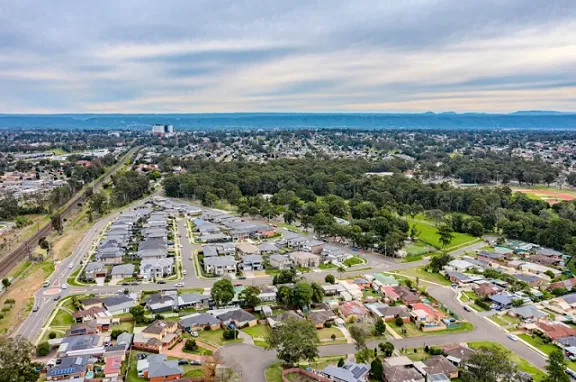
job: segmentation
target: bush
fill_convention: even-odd
[[[15,304],[15,300],[13,299],[9,299],[5,300],[4,304],[11,304],[9,305]]]
[[[332,334],[331,337],[332,340],[335,340],[336,339],[336,335],[334,334]]]
[[[482,300],[476,300],[475,304],[482,308],[486,310],[490,310],[490,304]]]
[[[115,340],[119,337],[118,336],[122,334],[125,330],[118,329],[114,329],[111,333],[111,338]]]
[[[37,346],[36,351],[37,355],[41,357],[48,355],[50,352],[50,346],[48,342],[46,341],[44,341]]]
[[[3,319],[5,317],[4,314],[0,314],[0,319]]]
[[[445,354],[443,350],[443,349],[435,347],[431,347],[430,349],[429,347],[429,354],[434,355],[443,355]]]
[[[325,281],[326,283],[333,284],[335,283],[335,278],[332,274],[328,274],[327,276],[326,274]]]
[[[226,340],[232,340],[238,338],[238,331],[234,329],[225,329],[223,333],[223,338]]]
[[[332,327],[332,323],[328,322],[327,321],[324,325],[325,328],[330,328]]]
[[[188,351],[195,351],[199,348],[198,347],[195,340],[193,339],[187,339],[184,345],[184,349]]]
[[[11,308],[7,306],[8,307],[4,307],[0,310],[3,312],[8,312],[12,309]]]
[[[397,327],[398,326],[403,326],[404,324],[404,322],[402,318],[400,317],[396,317],[394,321]]]
[[[57,335],[56,334],[55,332],[51,332],[48,334],[48,338],[51,339],[55,339]]]

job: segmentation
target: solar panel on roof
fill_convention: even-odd
[[[63,368],[65,369],[53,370],[52,369],[52,374],[55,375],[62,375],[71,373],[75,371],[75,369],[73,368]]]

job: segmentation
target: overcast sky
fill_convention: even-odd
[[[383,112],[464,111],[506,112],[518,110],[576,110],[576,0],[282,0],[226,0],[138,1],[133,0],[55,1],[0,0],[0,113],[48,112],[194,112],[293,111]]]

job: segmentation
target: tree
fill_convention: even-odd
[[[36,354],[41,357],[43,357],[49,354],[50,352],[50,346],[48,342],[46,341],[45,341],[38,344],[36,350]]]
[[[405,285],[409,288],[412,288],[413,283],[412,280],[408,279],[404,280]]]
[[[12,337],[2,336],[0,340],[0,381],[13,382],[36,382],[39,377],[39,373],[35,370],[39,365],[33,362],[35,350],[33,345],[25,338],[21,336]]]
[[[338,367],[340,368],[343,367],[345,363],[344,358],[341,357],[338,361],[337,366]]]
[[[222,279],[214,283],[211,290],[211,297],[215,302],[217,306],[226,306],[233,299],[235,294],[233,285],[230,280],[226,279]]]
[[[54,230],[58,232],[58,234],[61,234],[63,229],[62,220],[60,215],[58,214],[54,216],[53,216],[51,220],[51,223]]]
[[[246,288],[239,294],[239,298],[241,302],[242,301],[244,306],[249,307],[254,307],[258,305],[261,301],[259,296],[261,291],[258,287],[254,286],[250,286]]]
[[[404,322],[402,318],[400,317],[396,317],[394,321],[396,326],[403,326],[404,324]]]
[[[481,382],[488,381],[513,382],[517,380],[517,370],[515,364],[510,361],[507,351],[498,347],[480,347],[477,352],[471,355],[464,363],[460,378],[462,382]]]
[[[322,302],[324,297],[324,291],[320,285],[314,282],[311,285],[313,291],[312,300],[313,302],[318,303]]]
[[[524,300],[522,299],[513,299],[512,302],[512,306],[515,307],[520,307],[524,304]]]
[[[437,233],[439,236],[439,241],[442,245],[443,248],[450,244],[452,241],[454,237],[452,233],[451,227],[446,224],[443,224],[437,228]]]
[[[184,345],[184,349],[188,351],[195,351],[199,348],[198,347],[195,340],[193,339],[187,339]]]
[[[555,277],[554,273],[550,270],[547,270],[547,271],[543,273],[552,279]]]
[[[433,272],[438,273],[446,265],[452,260],[451,256],[447,254],[436,256],[435,256],[431,259],[429,267]]]
[[[278,274],[274,276],[273,283],[274,285],[283,284],[290,284],[295,282],[296,280],[296,272],[293,268],[288,270],[283,270]]]
[[[144,323],[146,320],[144,314],[145,316],[145,309],[142,305],[137,305],[129,309],[129,311],[133,317],[137,324]]]
[[[560,349],[557,349],[550,353],[548,359],[548,364],[546,368],[547,372],[547,377],[541,382],[570,382],[570,377],[565,373],[566,365],[565,357]]]
[[[386,326],[384,322],[381,318],[379,318],[376,320],[375,327],[375,332],[380,336],[384,334],[386,329]]]
[[[327,274],[325,278],[325,282],[331,284],[335,284],[335,277],[331,274]]]
[[[352,325],[349,329],[350,335],[355,342],[355,344],[357,351],[361,350],[361,349],[366,347],[366,340],[367,334],[364,328],[358,325]]]
[[[285,223],[290,225],[291,224],[296,220],[296,214],[295,212],[291,210],[286,210],[283,215],[283,219]]]
[[[47,250],[50,248],[50,245],[46,238],[47,237],[42,237],[38,240],[38,244],[42,249]]]
[[[4,289],[8,288],[11,284],[10,280],[7,278],[3,278],[2,280],[2,284],[4,288]]]
[[[415,241],[417,239],[421,232],[418,229],[416,224],[415,224],[410,228],[409,235],[410,239],[413,241]]]
[[[49,339],[55,339],[57,335],[55,332],[50,332],[48,336]]]
[[[386,357],[388,357],[392,356],[393,353],[395,348],[393,344],[392,343],[387,341],[388,342],[383,343],[379,343],[378,347],[379,347],[381,351],[385,354]]]
[[[342,266],[339,266],[337,270],[339,272],[340,276],[341,279],[342,277],[342,275],[345,271],[346,273],[346,268]]]
[[[383,367],[382,362],[379,358],[375,358],[371,363],[371,372],[372,378],[378,381],[381,381],[383,377]]]
[[[285,285],[279,287],[277,293],[276,297],[277,301],[282,303],[286,307],[291,303],[292,299],[292,289],[289,287]]]
[[[297,283],[294,287],[292,294],[292,302],[301,308],[307,307],[311,303],[313,295],[314,295],[314,291],[311,285],[303,281]]]
[[[313,323],[309,320],[300,320],[291,318],[284,322],[271,332],[268,338],[268,349],[277,349],[277,357],[289,365],[294,365],[303,360],[312,361],[319,355],[318,346],[318,337]]]
[[[123,333],[126,332],[125,330],[121,329],[114,329],[111,333],[111,337],[114,341],[115,340]]]

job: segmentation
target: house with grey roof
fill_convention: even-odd
[[[163,278],[172,275],[174,272],[174,258],[170,257],[171,258],[147,258],[141,261],[139,275],[145,280],[149,280]]]
[[[219,319],[225,325],[234,324],[238,328],[242,328],[248,326],[253,326],[257,324],[257,318],[253,315],[243,309],[231,309],[225,311],[222,313],[217,313],[215,317]]]
[[[187,331],[193,331],[204,330],[208,327],[212,330],[216,330],[220,329],[221,325],[221,321],[217,318],[210,314],[206,313],[196,313],[191,315],[185,316],[180,319],[179,323],[182,328]]]
[[[343,382],[365,382],[371,367],[366,364],[361,363],[359,364],[354,362],[348,361],[342,367],[338,367],[334,365],[329,365],[320,372],[329,378],[334,381]]]
[[[258,245],[257,246],[257,247],[260,251],[261,254],[266,255],[270,255],[278,252],[278,248],[275,244],[268,242],[264,242]]]
[[[97,249],[95,255],[95,259],[100,262],[107,264],[117,264],[121,263],[125,252],[122,248],[110,246],[109,247]]]
[[[217,257],[211,257],[203,259],[204,267],[204,271],[209,274],[222,275],[229,273],[234,273],[237,271],[236,266],[236,261],[233,256],[219,256]]]
[[[61,358],[66,356],[77,351],[88,351],[88,352],[92,349],[96,349],[98,346],[100,338],[98,334],[88,334],[84,335],[80,335],[70,336],[65,337],[61,340],[60,344],[56,353],[57,357]]]
[[[221,233],[214,233],[212,234],[204,234],[200,235],[197,239],[198,242],[207,243],[219,243],[228,242],[233,239],[228,235]]]
[[[159,381],[163,381],[174,380],[182,377],[184,372],[182,367],[178,365],[178,360],[166,360],[166,355],[155,354],[147,357],[147,369],[142,375],[150,380]]]
[[[216,246],[216,250],[217,248],[218,255],[235,255],[236,251],[236,248],[234,243],[229,242],[227,243],[221,243],[217,245]]]
[[[102,298],[102,302],[107,310],[112,314],[115,315],[115,314],[128,313],[130,308],[134,307],[136,305],[136,301],[129,297],[125,295],[117,295],[113,296]]]
[[[276,255],[271,255],[269,258],[270,266],[274,268],[281,269],[287,269],[291,267],[292,263],[289,258],[288,256],[284,255],[274,254]]]
[[[204,256],[205,258],[210,257],[216,257],[218,256],[218,252],[216,248],[217,247],[210,246],[206,246],[202,248],[203,257]]]
[[[122,280],[126,278],[130,278],[134,276],[135,267],[134,264],[129,263],[127,264],[123,264],[114,266],[110,272],[111,280],[117,282]]]
[[[88,281],[93,281],[97,278],[105,278],[108,272],[105,266],[102,262],[90,262],[85,266],[84,271],[84,279]]]
[[[210,296],[196,293],[183,293],[178,296],[178,305],[179,309],[183,309],[191,307],[198,309],[207,308],[209,303]]]
[[[536,319],[546,317],[547,315],[546,313],[540,310],[534,305],[526,305],[519,307],[514,307],[509,310],[509,314],[515,317],[518,317],[524,320],[529,319]]]
[[[264,267],[264,262],[261,256],[259,255],[246,255],[242,257],[242,269],[245,271],[258,271],[263,269]]]
[[[133,333],[123,332],[117,337],[116,344],[120,345],[125,347],[125,350],[129,349],[132,343],[133,337]]]
[[[51,367],[47,370],[46,377],[49,380],[54,380],[73,379],[77,380],[84,377],[88,365],[92,363],[89,356],[83,356],[65,357],[60,359],[60,364]]]

